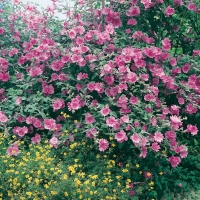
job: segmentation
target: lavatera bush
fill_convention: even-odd
[[[187,140],[193,140],[198,144],[198,122],[200,115],[200,78],[199,74],[200,66],[199,19],[200,7],[199,1],[167,0],[132,0],[128,1],[122,0],[99,3],[95,2],[88,7],[87,1],[77,1],[77,8],[70,14],[67,7],[54,0],[46,10],[39,12],[35,6],[28,4],[24,4],[19,0],[13,0],[14,7],[5,6],[1,11],[0,43],[0,101],[0,118],[1,128],[5,135],[17,135],[17,140],[40,141],[40,133],[44,132],[49,136],[49,141],[55,148],[66,143],[69,138],[62,137],[62,131],[66,130],[65,117],[59,113],[64,112],[73,116],[81,122],[76,125],[80,130],[79,136],[91,139],[100,151],[108,151],[110,146],[108,139],[111,135],[118,143],[117,148],[126,148],[129,153],[138,152],[138,157],[145,158],[152,151],[161,155],[162,150],[167,151],[166,158],[172,167],[176,167],[188,155]],[[59,20],[53,17],[55,10],[66,12],[66,20]],[[16,156],[19,151],[15,142],[6,152],[11,155]],[[83,13],[84,8],[89,10]]]

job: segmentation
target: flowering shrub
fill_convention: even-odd
[[[14,0],[14,11],[7,6],[1,11],[1,17],[0,38],[1,42],[0,53],[0,111],[1,130],[6,135],[15,135],[17,140],[35,144],[40,142],[42,132],[46,135],[50,144],[55,148],[67,144],[80,137],[84,138],[93,143],[99,152],[112,152],[109,137],[115,138],[115,152],[123,152],[126,159],[136,155],[140,158],[147,159],[152,155],[163,158],[162,150],[166,152],[164,159],[174,168],[179,166],[188,155],[189,150],[187,145],[191,142],[198,146],[199,137],[198,133],[199,125],[200,82],[199,71],[200,57],[199,34],[199,18],[200,6],[198,1],[191,2],[174,0],[161,0],[149,1],[139,0],[103,2],[103,7],[96,1],[91,6],[92,12],[83,13],[76,9],[63,21],[58,20],[52,16],[55,10],[69,11],[65,6],[59,6],[55,0],[44,12],[39,12],[35,6],[28,4],[24,4],[19,0]],[[74,125],[80,131],[75,134],[70,133],[66,135],[62,133],[70,127],[70,122],[64,121],[69,116],[80,121]],[[21,154],[17,145],[14,140],[7,150],[8,155],[15,156]],[[83,9],[88,9],[87,1],[78,1],[78,5]],[[151,177],[147,170],[145,177]]]

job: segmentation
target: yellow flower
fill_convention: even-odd
[[[74,120],[74,123],[78,123],[78,120]]]
[[[26,195],[31,196],[32,194],[32,192],[26,192]]]
[[[63,195],[68,196],[68,193],[66,192],[63,193],[65,194]]]
[[[36,178],[35,181],[36,185],[38,185],[40,181],[38,181],[40,180]]]
[[[163,172],[158,173],[161,175],[163,175]]]
[[[162,153],[165,154],[166,154],[165,150],[163,150]]]
[[[59,194],[55,191],[51,191],[51,194],[54,195]]]
[[[136,167],[139,168],[140,167],[139,164],[136,164]]]
[[[109,137],[110,140],[113,140],[113,137]]]
[[[96,156],[97,159],[101,157],[100,156],[98,153]]]
[[[67,180],[68,177],[67,174],[64,174],[63,177],[64,180]]]
[[[122,172],[126,173],[127,171],[128,173],[128,169],[122,169]]]
[[[127,182],[130,183],[132,181],[129,179],[127,179]]]
[[[45,184],[44,186],[46,189],[49,188],[49,185]]]
[[[155,185],[154,184],[154,182],[152,181],[148,184],[151,186]]]
[[[139,174],[142,174],[142,171],[139,171]]]

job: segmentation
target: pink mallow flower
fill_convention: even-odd
[[[32,144],[35,144],[40,142],[41,140],[41,139],[40,135],[36,133],[35,137],[33,137],[31,138]]]
[[[171,162],[172,167],[176,167],[180,164],[181,160],[180,157],[176,156],[171,156],[169,159],[170,164]]]
[[[25,127],[16,127],[13,129],[13,133],[17,134],[18,136],[22,137],[26,134],[28,133],[28,128],[24,126]]]
[[[86,113],[85,118],[85,120],[87,124],[91,124],[95,122],[96,122],[96,121],[92,115],[91,113]]]
[[[22,101],[22,98],[21,97],[17,97],[16,100],[16,105],[20,105]]]
[[[0,122],[5,123],[9,120],[8,119],[6,115],[5,115],[3,111],[0,111]]]
[[[126,134],[123,130],[119,130],[121,131],[115,134],[115,138],[117,141],[117,142],[121,143],[128,140],[128,138]]]
[[[110,110],[108,106],[105,107],[100,110],[102,111],[100,111],[103,116],[107,116],[110,112]]]
[[[188,123],[186,132],[191,132],[192,135],[196,135],[198,132],[198,128],[197,127],[190,124],[189,125]]]
[[[53,106],[52,104],[53,110],[54,112],[60,109],[65,107],[65,104],[63,99],[54,99]]]
[[[136,133],[137,134],[133,134],[130,138],[135,145],[137,147],[139,144],[141,140],[141,139],[140,135]]]
[[[168,6],[165,11],[166,16],[169,17],[169,16],[174,14],[174,8],[172,8],[169,6]]]
[[[53,119],[44,119],[44,127],[45,129],[53,131],[56,127],[56,121]]]
[[[11,155],[17,156],[19,153],[19,151],[17,143],[15,142],[14,144],[8,147],[7,152],[8,155],[13,156]]]
[[[104,150],[108,149],[109,145],[108,141],[105,139],[100,139],[99,144],[99,151],[106,151]]]
[[[52,137],[54,138],[51,138],[49,142],[54,148],[58,148],[58,139],[56,137]]]
[[[175,115],[173,116],[171,116],[170,119],[172,125],[175,130],[178,130],[180,126],[182,126],[181,118]]]
[[[160,145],[156,142],[152,143],[152,146],[151,147],[153,151],[158,152],[160,149]]]
[[[163,141],[164,137],[162,133],[160,132],[156,132],[154,136],[155,141],[161,143]]]
[[[115,123],[116,125],[117,120],[112,116],[110,116],[107,120],[106,118],[106,122],[107,126],[112,127],[114,127]]]

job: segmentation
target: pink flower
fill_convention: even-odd
[[[160,132],[156,132],[154,136],[155,141],[161,143],[163,141],[164,137],[162,133]]]
[[[4,73],[0,73],[0,81],[5,82],[6,82],[10,79],[10,75],[8,73],[2,72]]]
[[[129,72],[127,75],[128,82],[133,83],[137,82],[138,79],[136,74],[133,72]]]
[[[22,100],[21,97],[17,97],[16,101],[16,105],[17,105],[21,104]]]
[[[141,140],[141,139],[140,135],[136,133],[137,134],[133,134],[130,138],[135,145],[137,147],[139,144]]]
[[[191,132],[192,135],[196,135],[198,132],[198,128],[197,127],[190,124],[189,125],[188,123],[186,132]]]
[[[37,67],[35,68],[31,68],[30,71],[30,76],[33,77],[41,75],[43,71],[42,70],[41,68]]]
[[[4,30],[1,26],[0,28],[0,34],[1,36],[4,32]]]
[[[121,131],[115,134],[115,138],[117,141],[117,142],[121,143],[128,140],[128,137],[127,137],[125,132],[123,130],[119,130]]]
[[[40,135],[36,133],[35,137],[32,137],[31,140],[33,144],[39,143],[41,140],[41,139]]]
[[[33,122],[32,121],[32,117],[30,116],[29,115],[26,119],[26,123],[28,124],[32,124]]]
[[[69,34],[70,39],[74,39],[76,36],[76,31],[72,29],[71,29],[68,34]]]
[[[13,4],[19,4],[21,1],[22,0],[13,0]]]
[[[54,148],[58,148],[58,139],[56,137],[52,137],[54,138],[51,138],[49,142]]]
[[[54,99],[54,101],[53,106],[52,104],[53,110],[54,112],[60,109],[65,107],[65,104],[63,99]]]
[[[113,34],[114,32],[114,26],[112,24],[108,24],[105,29],[106,32],[110,34]]]
[[[160,149],[160,145],[158,143],[154,142],[154,144],[153,142],[151,147],[153,151],[158,152]]]
[[[175,131],[171,130],[172,131],[168,131],[165,133],[165,137],[170,140],[172,141],[176,139],[176,135]]]
[[[34,127],[39,129],[42,128],[42,121],[39,119],[35,117],[32,118],[32,123]]]
[[[125,115],[120,118],[122,122],[127,123],[129,123],[129,116]]]
[[[96,122],[96,121],[92,115],[91,113],[86,113],[85,118],[85,120],[87,124],[91,124],[95,122]]]
[[[172,8],[169,6],[168,6],[165,11],[166,16],[169,17],[169,16],[174,14],[174,8]]]
[[[129,100],[130,103],[134,105],[134,104],[138,104],[139,102],[138,97],[132,96],[131,96]]]
[[[182,183],[179,183],[178,186],[181,187],[182,187]]]
[[[140,14],[140,8],[137,6],[131,6],[127,12],[126,16],[127,15],[128,16],[136,16]]]
[[[129,25],[136,25],[137,24],[137,20],[135,19],[129,19],[127,23]]]
[[[9,120],[8,119],[6,115],[5,115],[3,111],[0,111],[0,122],[5,123]]]
[[[104,150],[108,149],[109,145],[108,141],[105,139],[100,139],[99,142],[99,151],[106,151]]]
[[[155,117],[153,117],[152,116],[151,121],[152,126],[156,126],[157,125],[157,121]]]
[[[189,11],[190,10],[196,11],[196,5],[193,3],[189,3],[187,7]]]
[[[87,131],[86,132],[86,136],[90,138],[94,138],[95,135],[97,135],[97,130],[94,128],[92,128]]]
[[[129,192],[129,196],[133,196],[135,193],[135,191],[134,190],[130,190]]]
[[[116,120],[113,116],[110,116],[107,120],[106,118],[106,122],[107,126],[111,127],[115,127],[113,126],[115,125],[117,121]]]
[[[176,58],[173,57],[170,61],[170,65],[174,67],[175,65],[176,67],[177,63]]]
[[[141,158],[146,158],[147,154],[147,148],[145,147],[141,147],[141,152],[139,156]]]
[[[100,111],[103,116],[107,116],[110,112],[110,110],[108,106],[105,107],[100,110],[102,111]]]
[[[11,155],[17,156],[19,153],[19,151],[17,143],[15,142],[14,144],[8,147],[7,152],[8,155],[13,156]]]
[[[190,64],[189,63],[185,63],[182,67],[182,71],[185,73],[188,73],[190,69]]]
[[[47,95],[54,94],[54,89],[53,85],[50,84],[48,87],[47,85],[43,87],[43,93]]]
[[[56,121],[53,119],[44,119],[44,128],[51,131],[55,130],[56,126]]]
[[[149,179],[152,178],[153,175],[152,172],[146,172],[145,170],[144,175],[144,177]]]
[[[167,51],[169,51],[171,48],[171,44],[169,38],[164,38],[162,41],[162,48]],[[167,57],[168,59],[168,54]]]
[[[172,167],[175,167],[179,165],[181,161],[180,157],[176,156],[171,156],[169,159],[170,164],[171,162]]]
[[[18,136],[22,137],[26,134],[28,133],[28,128],[24,126],[25,127],[16,127],[13,129],[13,133],[18,134]]]
[[[174,129],[177,130],[178,130],[180,126],[182,126],[181,118],[175,115],[170,117],[171,123]]]

